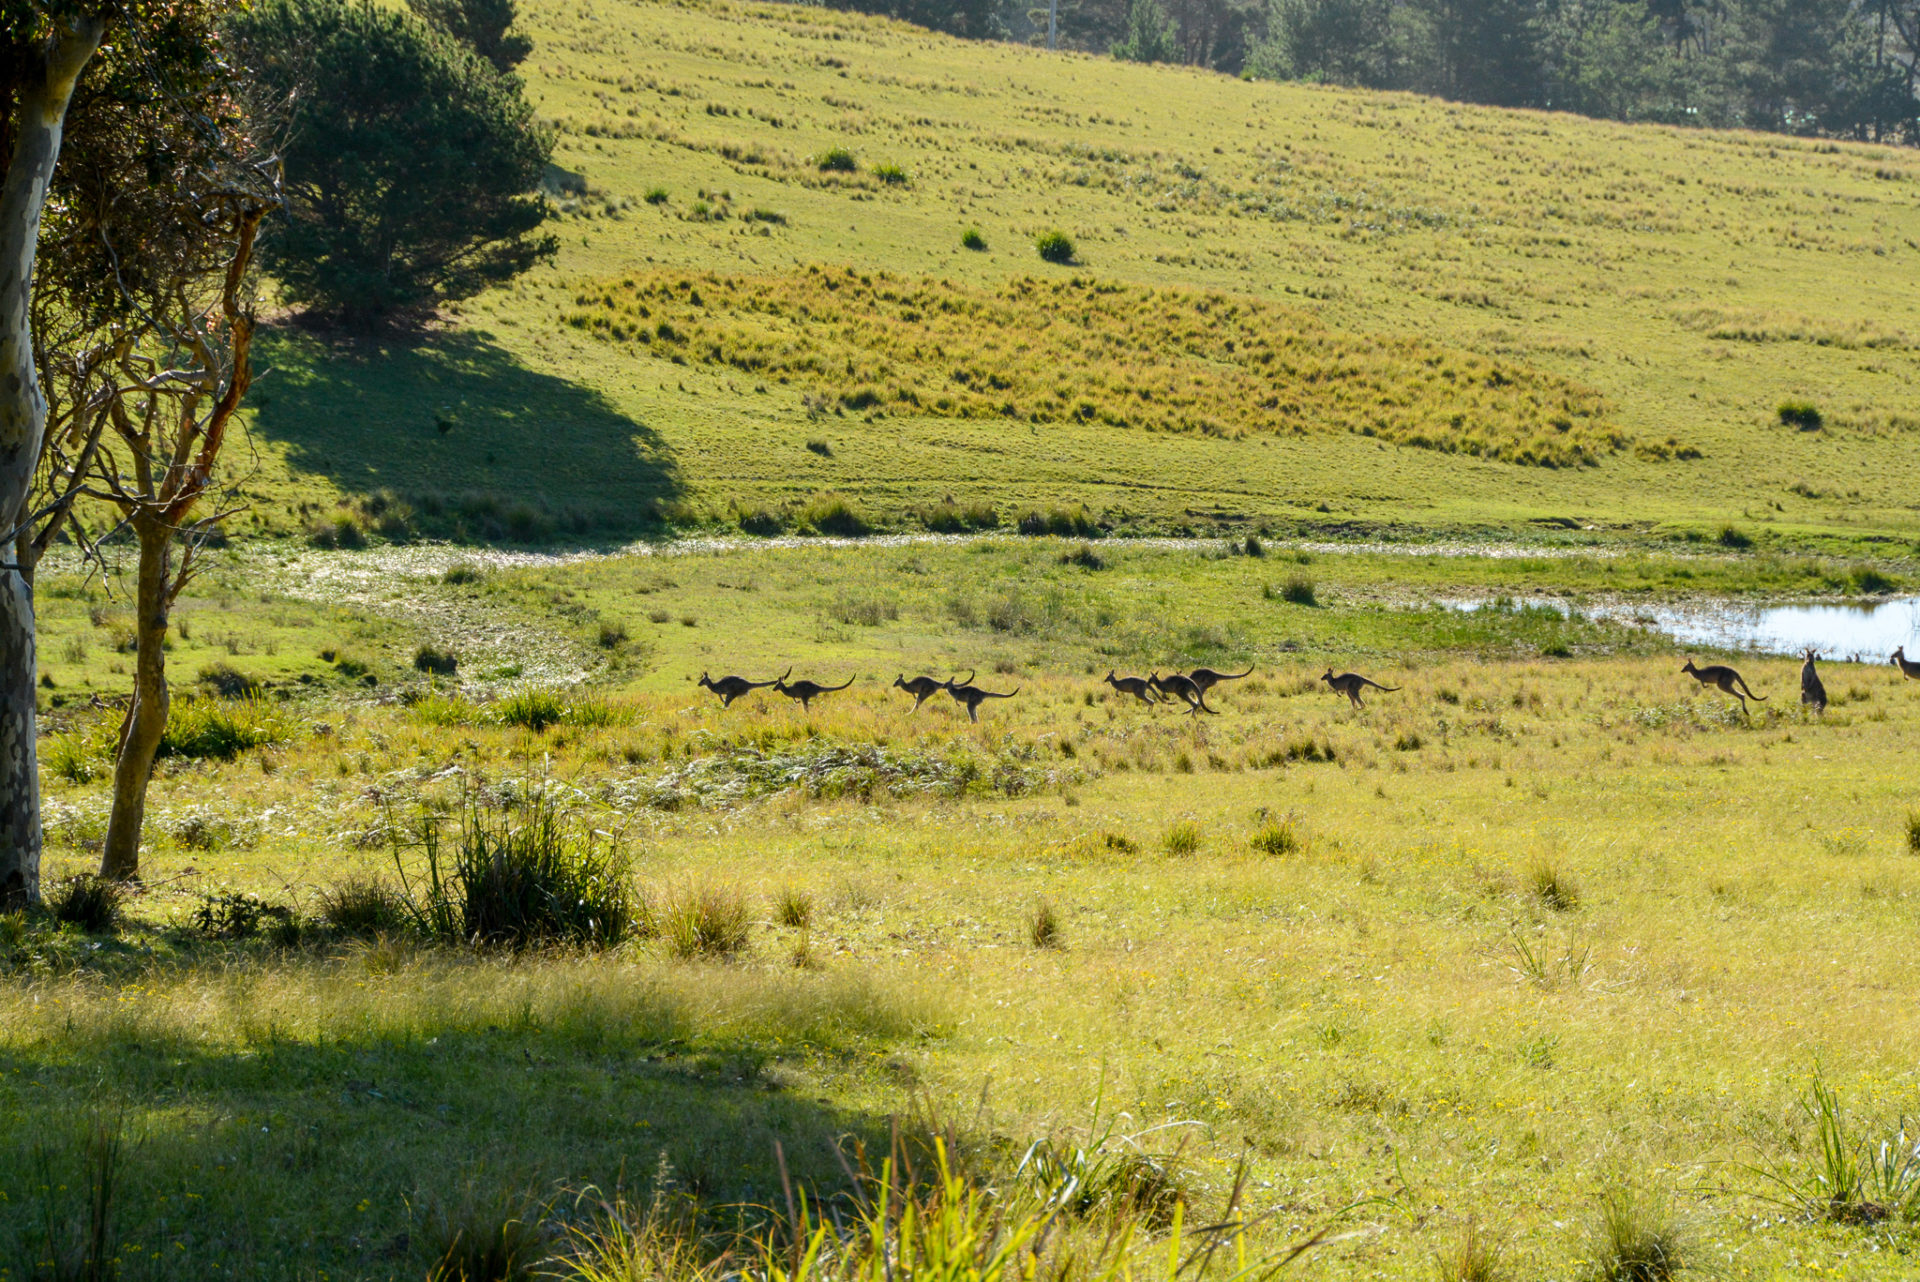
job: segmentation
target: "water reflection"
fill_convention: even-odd
[[[1806,648],[1815,648],[1827,659],[1884,662],[1896,647],[1908,646],[1920,653],[1920,597],[1896,597],[1860,604],[1754,606],[1733,602],[1669,604],[1591,604],[1580,609],[1588,617],[1657,631],[1672,637],[1678,644],[1797,656]],[[1444,603],[1455,609],[1476,610],[1500,600],[1527,607],[1550,607],[1564,614],[1570,612],[1567,603],[1549,598],[1451,600]]]

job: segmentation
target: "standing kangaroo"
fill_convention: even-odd
[[[1891,657],[1893,664],[1899,668],[1905,677],[1912,679],[1920,679],[1920,662],[1908,660],[1904,654],[1904,646],[1896,648]]]
[[[1013,692],[1001,693],[989,692],[967,683],[957,683],[951,679],[943,685],[952,697],[967,708],[970,721],[977,722],[977,710],[979,705],[987,699],[999,698],[1003,699],[1010,698],[1019,693],[1019,686]]]
[[[1189,715],[1195,715],[1203,711],[1217,716],[1217,711],[1206,705],[1204,698],[1204,689],[1184,674],[1174,673],[1162,678],[1156,672],[1148,678],[1149,685],[1162,694],[1177,696],[1189,705]]]
[[[1159,702],[1148,693],[1149,687],[1148,679],[1133,677],[1117,678],[1111,669],[1104,680],[1120,693],[1131,695],[1143,702],[1153,706]]]
[[[1387,687],[1355,673],[1347,673],[1336,676],[1330,667],[1323,675],[1322,680],[1327,682],[1332,690],[1349,698],[1352,708],[1361,709],[1365,706],[1361,696],[1363,688],[1370,687],[1386,692],[1397,692],[1400,687]]]
[[[729,707],[732,701],[755,689],[778,685],[791,671],[791,667],[780,677],[769,681],[753,682],[736,675],[728,675],[716,680],[711,679],[707,673],[703,672],[697,684],[712,691],[722,699],[723,708]]]
[[[1819,656],[1817,651],[1811,648],[1804,651],[1804,662],[1801,674],[1801,701],[1803,705],[1812,705],[1817,712],[1823,713],[1828,701],[1825,689],[1816,671],[1815,665]]]
[[[900,673],[893,685],[906,691],[914,697],[914,708],[910,711],[916,713],[923,702],[937,692],[945,688],[946,683],[927,676],[920,676],[908,681]],[[973,675],[971,671],[966,680],[971,681]]]
[[[1747,715],[1746,699],[1751,698],[1757,701],[1765,701],[1765,697],[1753,693],[1736,670],[1727,665],[1710,665],[1704,668],[1697,668],[1690,657],[1681,672],[1692,676],[1703,685],[1711,685],[1740,700],[1743,716]]]
[[[1189,678],[1203,694],[1221,682],[1245,678],[1253,672],[1251,665],[1247,670],[1239,674],[1228,674],[1204,667],[1197,668],[1188,674]]]
[[[788,683],[783,679],[775,684],[775,688],[781,693],[800,701],[806,711],[810,711],[810,699],[822,694],[847,689],[853,682],[854,678],[850,677],[848,681],[837,687],[828,687],[809,680]]]

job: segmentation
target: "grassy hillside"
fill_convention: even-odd
[[[998,516],[1075,503],[1122,530],[1370,522],[1715,526],[1728,518],[1803,539],[1847,541],[1914,530],[1916,304],[1907,285],[1920,252],[1919,157],[1895,149],[1641,127],[1225,77],[938,38],[895,24],[793,5],[535,3],[522,7],[537,48],[525,69],[533,99],[561,131],[555,161],[571,173],[557,263],[475,304],[423,342],[358,345],[279,334],[261,395],[263,525],[299,528],[342,499],[394,491],[355,508],[361,525],[497,538],[630,529],[658,510],[684,521],[766,514],[789,525],[818,494],[842,494],[866,520],[910,525],[915,508],[995,504]],[[889,283],[836,297],[833,321],[769,335],[757,299],[811,307],[822,277],[850,268]],[[1320,366],[1254,365],[1206,311],[1220,298],[1259,342],[1313,333]],[[695,274],[715,296],[640,325],[622,306]],[[1030,301],[982,324],[900,299],[993,300],[1014,290]],[[1074,241],[1073,262],[1043,262],[1033,239],[1056,227]],[[1001,397],[958,376],[1019,369],[1023,388]],[[1808,432],[1779,420],[1783,401],[1813,404],[1825,426]],[[709,340],[703,346],[659,340],[661,320]],[[1133,377],[1186,402],[1147,406]],[[821,168],[836,147],[854,168]],[[1085,302],[1121,300],[1093,320]]]

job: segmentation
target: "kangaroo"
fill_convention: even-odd
[[[901,673],[893,684],[895,688],[902,688],[914,697],[914,708],[910,711],[916,713],[923,702],[937,692],[945,688],[945,683],[928,676],[919,676],[908,682]],[[974,673],[970,672],[966,680],[970,681]]]
[[[1149,680],[1136,677],[1117,678],[1111,669],[1104,680],[1122,694],[1128,694],[1152,706],[1159,702],[1148,693]]]
[[[1365,707],[1361,694],[1363,688],[1370,687],[1386,692],[1397,692],[1400,687],[1387,687],[1355,673],[1347,673],[1336,676],[1330,667],[1321,679],[1327,682],[1332,690],[1349,698],[1352,707],[1359,709]]]
[[[1009,693],[994,693],[983,690],[969,683],[957,683],[951,679],[943,685],[956,701],[966,706],[970,721],[977,722],[977,708],[984,700],[995,698],[1010,698],[1019,693],[1020,687]]]
[[[1825,689],[1815,669],[1815,664],[1819,656],[1815,649],[1807,649],[1804,653],[1804,662],[1801,674],[1801,701],[1803,705],[1812,705],[1817,712],[1823,713],[1828,701]]]
[[[1217,711],[1205,704],[1204,689],[1184,674],[1173,673],[1163,678],[1156,672],[1148,679],[1148,684],[1164,695],[1177,696],[1189,705],[1189,715],[1196,715],[1200,712],[1217,715]]]
[[[853,682],[853,676],[839,687],[827,687],[806,679],[788,684],[783,678],[773,685],[781,693],[800,701],[804,709],[810,711],[810,699],[822,694],[847,689]]]
[[[1904,646],[1896,648],[1891,657],[1892,663],[1901,670],[1905,677],[1912,679],[1920,679],[1920,662],[1915,662],[1907,659],[1904,654]]]
[[[755,689],[778,685],[791,671],[790,667],[783,676],[769,681],[753,682],[736,675],[727,675],[715,681],[704,671],[697,684],[712,691],[722,699],[723,708],[729,707],[732,701]]]
[[[1188,674],[1189,678],[1203,694],[1221,682],[1239,679],[1250,676],[1254,668],[1250,667],[1245,672],[1238,674],[1227,674],[1205,667],[1197,668]]]
[[[1757,701],[1765,701],[1765,696],[1753,694],[1737,671],[1726,665],[1710,665],[1704,668],[1697,668],[1690,657],[1681,672],[1692,676],[1703,685],[1712,685],[1740,700],[1744,717],[1747,715],[1746,699],[1751,698]]]

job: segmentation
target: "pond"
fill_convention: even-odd
[[[1588,617],[1664,633],[1680,644],[1796,657],[1811,646],[1826,659],[1885,663],[1896,647],[1909,646],[1920,656],[1920,597],[1903,596],[1853,604],[1796,604],[1756,605],[1729,601],[1672,603],[1588,604],[1580,609]],[[1522,598],[1514,604],[1570,612],[1567,603],[1551,598]],[[1446,601],[1451,608],[1474,611],[1492,603],[1489,599]]]

